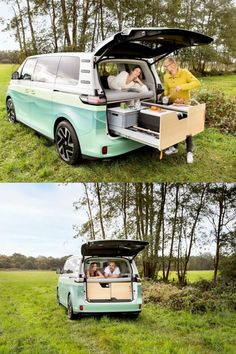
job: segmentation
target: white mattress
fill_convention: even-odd
[[[152,98],[153,96],[153,91],[144,92],[135,92],[121,91],[115,90],[107,89],[106,88],[105,93],[107,100],[107,102],[118,102],[123,100],[125,101],[134,99],[138,99]]]

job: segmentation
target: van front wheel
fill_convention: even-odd
[[[9,122],[14,123],[16,122],[16,117],[15,108],[13,102],[11,98],[8,98],[6,103],[7,115]]]
[[[72,165],[77,163],[81,158],[81,153],[79,144],[77,136],[74,129],[70,123],[66,121],[61,121],[58,125],[56,129],[55,137],[55,141],[57,149],[58,152],[62,160],[68,164]]]

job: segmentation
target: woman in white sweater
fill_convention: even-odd
[[[117,76],[112,76],[111,74],[108,78],[108,85],[110,89],[119,90],[126,90],[133,89],[138,91],[139,92],[148,92],[148,89],[146,85],[142,83],[142,82],[139,77],[140,77],[142,71],[141,70],[140,66],[135,66],[137,67],[134,67],[130,73],[130,74],[125,71],[120,72]]]

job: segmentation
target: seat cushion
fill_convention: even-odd
[[[134,99],[139,99],[152,98],[153,96],[153,91],[143,92],[135,92],[121,91],[115,90],[107,89],[106,88],[105,93],[107,100],[107,102],[113,102],[128,101]]]

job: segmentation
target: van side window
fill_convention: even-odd
[[[73,85],[77,85],[79,80],[80,61],[78,57],[61,57],[57,74],[56,83],[56,84]]]
[[[36,66],[34,71],[33,78],[34,81],[50,83],[54,83],[56,75],[58,65],[60,57],[56,57],[42,57],[38,59]]]
[[[76,257],[74,257],[69,259],[68,259],[65,264],[63,269],[63,273],[75,273],[78,268],[78,261]]]
[[[27,59],[23,67],[21,74],[21,78],[24,80],[31,80],[34,70],[37,59],[35,58],[31,58]]]

